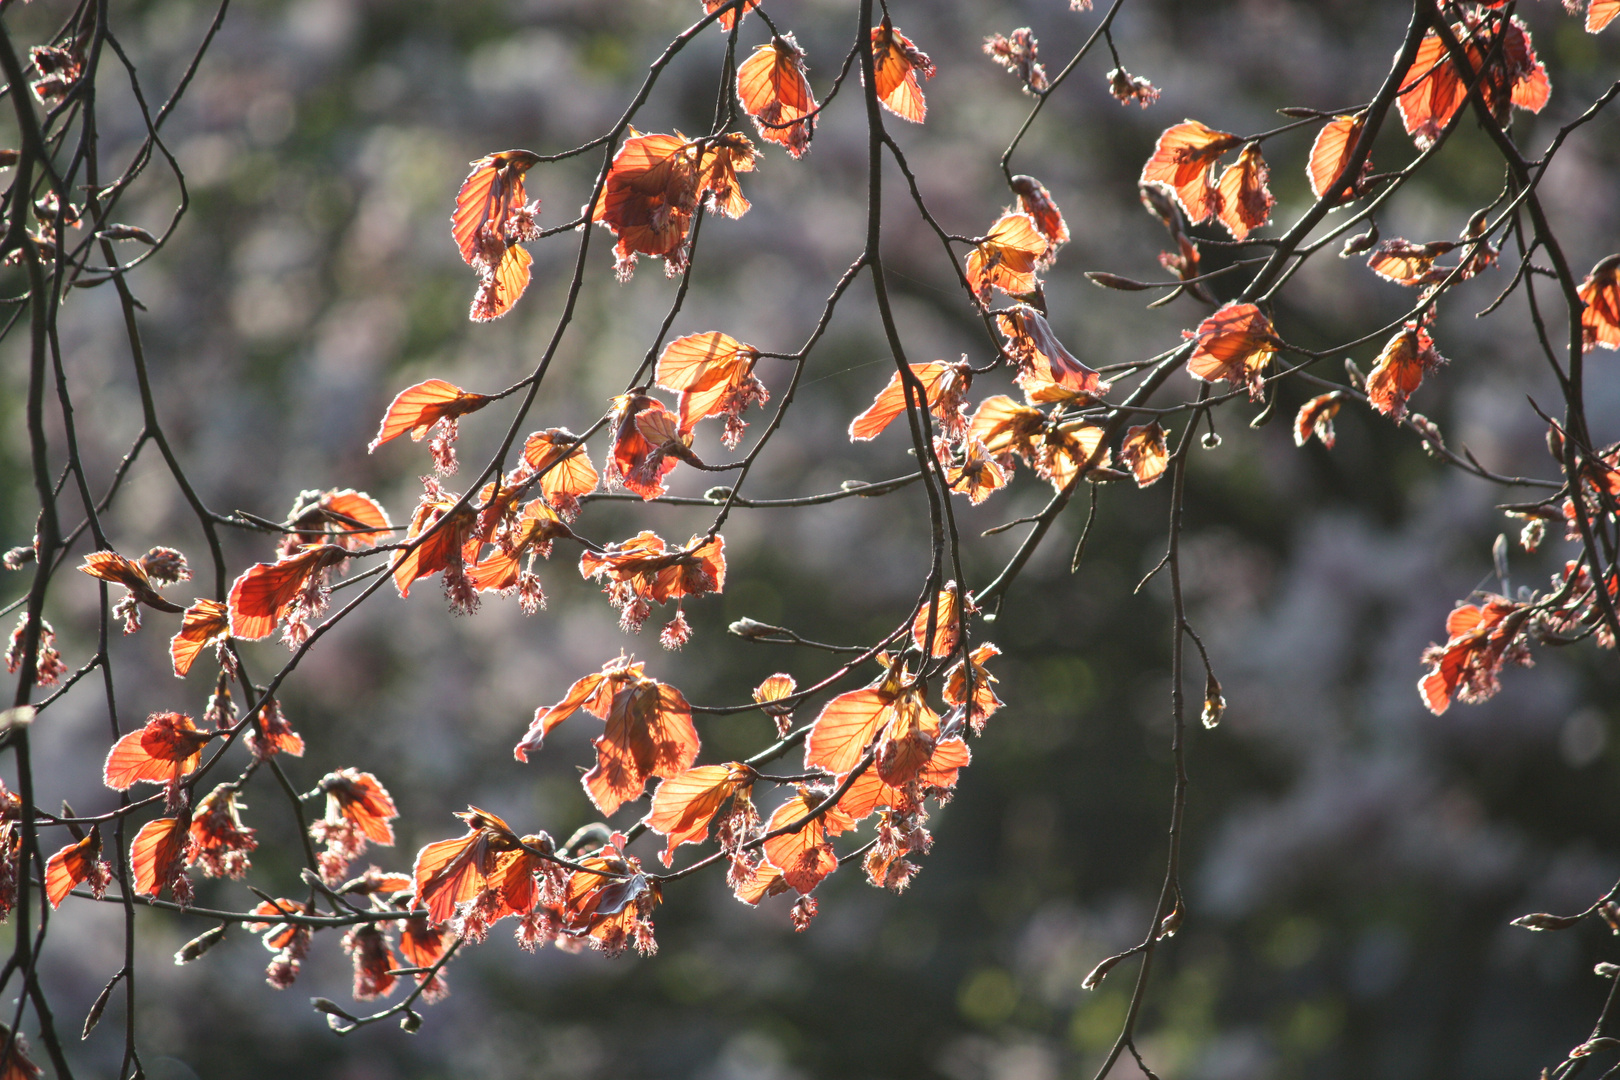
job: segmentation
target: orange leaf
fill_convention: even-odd
[[[309,584],[319,585],[311,579],[347,556],[347,550],[337,545],[310,546],[297,553],[274,563],[258,563],[241,574],[232,585],[229,602],[230,629],[232,636],[245,640],[257,640],[269,635],[294,604],[306,599],[301,594]]]
[[[983,401],[973,415],[969,427],[970,437],[982,442],[990,456],[1000,459],[1016,455],[1028,462],[1032,461],[1036,453],[1035,440],[1046,423],[1047,417],[1037,409],[1021,405],[1006,395],[995,395]]]
[[[1407,133],[1413,136],[1419,148],[1424,149],[1431,145],[1467,98],[1467,91],[1439,36],[1431,28],[1422,40],[1413,61],[1402,78],[1403,90],[1396,101]]]
[[[198,599],[184,612],[181,628],[171,639],[170,652],[176,677],[185,677],[203,648],[223,639],[229,633],[229,619],[226,605],[210,599]]]
[[[388,821],[398,816],[398,812],[388,792],[372,774],[351,768],[347,768],[327,774],[320,782],[319,789],[327,795],[326,818],[331,820],[341,816],[358,826],[369,841],[387,846],[394,844],[394,831]]]
[[[906,391],[897,371],[869,408],[856,417],[850,425],[849,433],[851,441],[864,441],[876,438],[906,407]],[[941,361],[909,365],[911,373],[922,386],[925,404],[934,412],[942,404],[961,377],[958,366]]]
[[[1070,240],[1069,229],[1045,186],[1029,175],[1014,175],[1010,182],[1012,189],[1019,197],[1020,209],[1034,220],[1037,227],[1050,245],[1049,252]]]
[[[120,738],[110,750],[104,766],[104,782],[114,790],[126,790],[138,781],[162,784],[172,783],[197,768],[202,748],[215,733],[199,731],[189,716],[173,712],[153,713],[145,726]]]
[[[171,888],[181,871],[183,857],[189,837],[189,822],[182,818],[160,818],[146,823],[133,839],[130,850],[131,865],[134,876],[133,888],[136,894],[157,897],[164,888]]]
[[[1247,385],[1252,399],[1257,401],[1263,392],[1262,375],[1275,354],[1276,337],[1270,320],[1253,304],[1231,302],[1201,323],[1196,332],[1197,346],[1187,362],[1188,371],[1196,378],[1207,382],[1224,381],[1237,385]]]
[[[751,783],[753,770],[739,763],[692,768],[663,781],[654,793],[649,814],[646,819],[649,828],[668,837],[666,849],[661,855],[663,865],[670,866],[674,851],[680,844],[701,842],[706,839],[713,818],[727,800]]]
[[[766,860],[781,871],[783,880],[802,895],[811,892],[823,879],[837,868],[838,860],[830,843],[825,840],[826,831],[823,817],[817,817],[795,832],[789,832],[766,840],[763,845]],[[774,812],[767,825],[767,834],[802,821],[811,814],[816,797],[801,787],[800,792]]]
[[[612,452],[607,467],[610,489],[616,482],[644,500],[651,500],[665,493],[663,480],[678,464],[678,458],[668,445],[651,442],[640,424],[641,416],[651,413],[649,421],[669,411],[662,403],[644,394],[630,393],[614,399]],[[671,415],[668,428],[679,429],[678,419]]]
[[[999,648],[992,643],[985,642],[972,651],[968,658],[973,678],[972,703],[968,718],[975,732],[981,731],[986,720],[1003,705],[992,688],[998,680],[984,667],[990,659],[1000,654]],[[968,696],[967,676],[960,661],[947,672],[943,696],[946,703],[958,707],[967,704]]]
[[[937,595],[931,655],[936,658],[952,655],[960,644],[962,624],[959,608],[959,590],[954,580],[950,581]],[[925,603],[915,615],[912,630],[912,637],[919,649],[924,648],[929,634],[929,605]]]
[[[757,47],[753,54],[739,66],[737,73],[738,98],[744,109],[753,119],[761,138],[782,146],[796,159],[808,150],[813,131],[813,120],[804,118],[818,108],[804,71],[804,55],[791,34],[774,37],[771,42]]]
[[[101,840],[98,826],[92,826],[91,832],[82,839],[68,845],[51,856],[47,863],[45,873],[45,891],[52,908],[57,908],[74,887],[90,879],[100,858]]]
[[[382,421],[378,434],[368,446],[368,452],[408,431],[414,441],[420,441],[436,423],[442,420],[452,420],[482,408],[494,399],[486,395],[471,393],[441,379],[431,379],[402,390],[389,407]]]
[[[434,528],[456,505],[459,500],[454,494],[439,490],[435,485],[426,492],[413,515],[405,539],[411,543],[433,530],[431,536],[413,548],[397,555],[392,566],[392,574],[401,597],[408,596],[411,585],[418,579],[462,564],[464,546],[477,523],[477,514],[471,507],[464,507],[455,512],[453,520]]]
[[[1041,313],[1028,305],[1020,304],[996,316],[997,327],[1007,340],[1007,350],[1018,367],[1015,379],[1024,390],[1026,401],[1033,405],[1057,403],[1089,404],[1101,398],[1110,388],[1098,373],[1083,364],[1065,348]]]
[[[935,75],[935,69],[929,57],[893,26],[886,15],[881,24],[871,30],[876,95],[883,107],[905,120],[922,124],[926,114],[926,104],[917,79],[919,70],[926,79]]]
[[[1412,287],[1433,284],[1445,279],[1450,271],[1433,266],[1437,258],[1455,249],[1459,245],[1448,241],[1439,241],[1426,244],[1418,244],[1398,238],[1381,242],[1366,263],[1373,272],[1389,281]]]
[[[1620,0],[1590,0],[1586,15],[1585,28],[1590,33],[1597,33],[1601,31],[1620,14]]]
[[[87,554],[84,563],[77,567],[80,571],[105,581],[124,586],[135,599],[157,610],[177,614],[185,609],[168,600],[156,591],[146,571],[140,564],[112,550],[103,550]]]
[[[1268,222],[1275,201],[1268,188],[1269,170],[1262,156],[1259,144],[1250,142],[1244,149],[1235,163],[1225,169],[1217,185],[1218,205],[1217,220],[1238,240],[1244,239],[1251,230],[1262,227]]]
[[[926,703],[920,689],[914,687],[902,692],[894,702],[894,719],[884,731],[878,743],[874,768],[884,783],[895,786],[903,785],[916,778],[926,766],[933,752],[941,720]]]
[[[762,861],[754,867],[749,877],[736,885],[734,893],[739,900],[750,905],[756,905],[767,896],[774,896],[787,891],[789,887],[783,879],[781,870],[767,862]]]
[[[1213,217],[1219,207],[1219,198],[1214,185],[1214,168],[1219,157],[1242,143],[1242,139],[1230,133],[1213,130],[1196,121],[1189,120],[1164,130],[1140,177],[1140,184],[1161,184],[1171,191],[1186,213],[1190,224],[1200,224]]]
[[[982,441],[970,438],[965,445],[961,462],[949,466],[946,471],[947,484],[952,491],[967,495],[972,505],[978,505],[1008,482],[1008,470],[991,456]]]
[[[1144,488],[1156,482],[1163,476],[1168,464],[1168,453],[1166,431],[1155,421],[1147,425],[1128,428],[1121,447],[1121,458],[1131,470],[1139,487]]]
[[[655,384],[671,391],[703,391],[731,381],[750,370],[758,355],[757,350],[719,331],[712,331],[682,337],[670,342],[659,357],[655,373]]]
[[[848,773],[859,761],[879,730],[893,715],[894,693],[881,688],[866,688],[841,694],[827,702],[815,722],[806,742],[806,768],[823,768],[836,775]]]
[[[1023,213],[1007,213],[997,220],[981,242],[968,256],[965,271],[968,286],[981,303],[988,304],[992,287],[1012,295],[1033,292],[1038,283],[1035,271],[1048,251],[1050,245],[1033,218]]]
[[[1056,432],[1047,432],[1037,447],[1033,466],[1038,476],[1048,481],[1057,492],[1068,489],[1081,470],[1108,464],[1097,455],[1104,433],[1103,427],[1083,421],[1071,421],[1061,425]]]
[[[1381,413],[1398,421],[1406,414],[1406,403],[1410,396],[1421,384],[1426,373],[1433,371],[1445,362],[1435,348],[1432,340],[1426,331],[1416,324],[1408,323],[1382,349],[1368,378],[1367,390],[1369,402]]]
[[[289,537],[284,541],[283,554],[291,554],[301,547],[321,542],[337,544],[351,551],[385,542],[392,529],[391,520],[380,504],[368,494],[350,489],[301,494],[289,517]]]
[[[588,795],[605,816],[614,813],[623,803],[641,796],[650,777],[670,778],[691,767],[701,746],[686,699],[674,687],[649,679],[641,679],[615,694],[607,717],[605,732],[593,742],[598,754],[597,765],[581,779]]]
[[[740,16],[757,7],[762,0],[743,0],[740,6],[729,9],[721,14],[717,22],[722,30],[729,31]],[[703,0],[703,4],[705,13],[712,13],[726,4],[729,0]]]
[[[521,847],[518,838],[501,818],[470,806],[468,811],[456,815],[466,822],[470,831],[464,836],[430,844],[419,851],[413,870],[417,901],[428,908],[430,919],[436,924],[447,922],[453,915],[458,904],[476,897],[485,887],[488,876],[497,869],[502,855]]]
[[[1365,117],[1360,115],[1338,116],[1323,127],[1314,141],[1307,166],[1307,174],[1313,195],[1320,199],[1341,179],[1359,138],[1365,127]],[[1340,198],[1341,202],[1360,194],[1358,181]]]
[[[1312,398],[1303,405],[1296,416],[1293,433],[1296,446],[1303,446],[1314,433],[1326,449],[1332,449],[1336,440],[1333,421],[1340,409],[1344,394],[1339,391],[1334,391]]]
[[[472,265],[492,239],[505,247],[504,228],[509,212],[525,203],[524,175],[538,160],[538,156],[526,150],[510,150],[484,157],[471,163],[472,170],[459,189],[452,221],[454,238],[465,262]]]
[[[1597,263],[1578,289],[1578,296],[1586,305],[1581,314],[1583,348],[1588,351],[1595,346],[1613,350],[1620,349],[1620,255],[1611,255]]]
[[[599,476],[586,453],[584,445],[565,429],[555,428],[530,435],[524,445],[524,460],[532,470],[542,473],[540,483],[543,496],[558,512],[571,519],[577,509],[579,497],[594,491],[599,483]]]
[[[518,761],[527,762],[529,752],[540,748],[546,735],[558,724],[583,707],[600,718],[605,718],[608,706],[620,683],[638,678],[643,665],[626,665],[622,658],[617,662],[611,662],[603,672],[588,675],[573,684],[562,701],[554,705],[538,709],[524,738],[513,751]],[[598,695],[598,688],[603,686],[604,682],[608,682],[608,692],[604,695]]]

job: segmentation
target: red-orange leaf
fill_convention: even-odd
[[[1435,260],[1459,246],[1454,242],[1442,241],[1419,244],[1400,238],[1380,242],[1368,260],[1368,266],[1375,273],[1389,281],[1411,287],[1435,284],[1445,279],[1449,270],[1434,267]]]
[[[1034,178],[1027,175],[1014,175],[1009,183],[1019,198],[1020,209],[1034,220],[1038,229],[1051,245],[1048,253],[1070,240],[1070,233],[1060,211],[1053,201],[1047,188]]]
[[[1033,405],[1061,403],[1081,405],[1093,403],[1108,391],[1109,384],[1070,353],[1057,337],[1044,315],[1029,305],[1020,304],[996,316],[997,327],[1007,340],[1006,350],[1017,366],[1016,380],[1022,388],[1027,402]]]
[[[1398,421],[1406,414],[1406,403],[1410,396],[1421,384],[1426,373],[1433,371],[1445,362],[1436,349],[1427,331],[1417,324],[1407,323],[1382,349],[1368,378],[1367,392],[1370,403],[1381,413]]]
[[[783,881],[801,894],[808,894],[828,875],[838,868],[838,860],[831,844],[825,841],[826,829],[823,815],[807,823],[796,832],[788,832],[765,841],[763,847],[766,859],[781,872]],[[819,798],[801,787],[799,793],[775,811],[767,824],[767,834],[808,818]]]
[[[1319,439],[1325,448],[1332,449],[1336,440],[1333,421],[1341,407],[1344,392],[1334,391],[1311,398],[1301,408],[1296,416],[1294,426],[1294,442],[1302,448],[1313,434]]]
[[[1048,418],[1040,410],[1019,404],[1007,395],[995,395],[983,401],[973,415],[969,427],[970,437],[982,442],[992,457],[1010,462],[1014,454],[1031,464],[1037,452],[1036,441]]]
[[[184,612],[181,629],[171,639],[170,650],[175,677],[185,677],[204,647],[222,641],[229,631],[229,619],[226,605],[214,600],[198,599]]]
[[[880,687],[850,691],[832,698],[821,711],[806,741],[806,768],[823,768],[836,775],[847,773],[857,764],[879,730],[893,715],[894,692]]]
[[[471,163],[471,171],[459,189],[452,221],[453,235],[464,261],[471,265],[482,256],[496,262],[505,248],[504,228],[512,210],[523,207],[525,200],[524,175],[538,160],[538,156],[526,150],[510,150],[481,158]],[[500,245],[491,253],[491,246]]]
[[[1313,195],[1320,199],[1341,179],[1365,124],[1364,115],[1338,116],[1324,126],[1315,139],[1307,165],[1307,174]],[[1358,179],[1339,200],[1344,201],[1361,193]]]
[[[1620,0],[1589,0],[1589,5],[1586,13],[1585,28],[1590,33],[1599,33],[1620,14]]]
[[[604,815],[611,815],[624,803],[641,795],[650,777],[670,778],[693,766],[700,745],[687,702],[676,688],[650,679],[642,679],[615,694],[606,721],[605,733],[593,741],[599,758],[595,767],[582,778],[585,790]]]
[[[736,21],[740,16],[757,7],[762,0],[743,0],[739,6],[730,8],[721,14],[717,21],[722,31],[730,31]],[[728,0],[703,0],[703,4],[705,13],[712,13],[730,1]]]
[[[964,365],[936,361],[931,363],[909,365],[911,373],[922,386],[924,402],[941,425],[948,425],[954,420],[971,381],[971,374]],[[851,422],[849,433],[852,441],[865,441],[875,438],[906,408],[907,392],[897,371],[871,405]]]
[[[377,435],[368,446],[369,452],[381,445],[409,431],[413,441],[420,441],[436,423],[442,420],[454,421],[458,417],[481,409],[494,399],[486,395],[471,393],[441,379],[431,379],[405,389],[398,394],[386,412]]]
[[[758,357],[758,350],[718,331],[683,336],[669,343],[659,358],[654,376],[657,385],[671,391],[702,391],[733,381],[750,370]]]
[[[542,474],[540,480],[542,494],[557,512],[570,520],[578,513],[578,498],[597,489],[599,475],[586,453],[584,445],[565,429],[555,428],[531,434],[524,444],[524,460],[531,469]]]
[[[1271,322],[1254,304],[1232,302],[1226,305],[1201,323],[1196,332],[1197,346],[1188,361],[1188,370],[1194,377],[1206,382],[1225,381],[1235,385],[1247,385],[1252,399],[1258,400],[1263,392],[1263,374],[1275,354],[1276,338]]]
[[[101,848],[100,826],[92,826],[91,832],[82,839],[68,845],[51,856],[47,863],[45,873],[45,890],[47,898],[53,908],[57,908],[75,886],[97,877]],[[105,889],[106,880],[100,880],[100,888]]]
[[[114,790],[126,790],[138,781],[162,784],[173,783],[196,768],[199,762],[201,749],[216,733],[199,731],[189,716],[173,712],[153,713],[145,726],[120,738],[110,750],[104,766],[104,782]]]
[[[876,95],[883,107],[905,120],[922,124],[926,113],[926,104],[917,79],[919,71],[926,78],[931,78],[936,71],[929,57],[921,51],[893,25],[886,15],[881,24],[871,30]]]
[[[757,47],[753,54],[739,66],[737,73],[738,97],[744,109],[753,119],[761,138],[780,145],[796,159],[808,150],[813,131],[813,120],[805,118],[818,107],[804,70],[804,55],[791,34],[773,37],[771,42]]]
[[[983,240],[969,253],[964,273],[969,287],[982,304],[988,304],[992,288],[1011,294],[1026,294],[1036,290],[1038,280],[1035,272],[1048,252],[1049,242],[1029,215],[1019,212],[1005,214],[995,222]]]
[[[189,821],[184,818],[160,818],[146,823],[133,839],[130,850],[131,865],[134,877],[133,887],[136,894],[156,897],[166,888],[172,889],[181,873],[184,854],[189,837]]]
[[[467,823],[470,832],[463,836],[429,844],[418,853],[413,872],[417,901],[427,907],[432,923],[442,924],[452,917],[458,904],[476,897],[485,888],[488,877],[499,867],[502,856],[521,847],[519,839],[500,817],[470,806],[468,811],[455,815]]]
[[[1000,654],[999,647],[986,641],[972,651],[968,658],[973,678],[972,705],[968,712],[969,722],[975,732],[981,731],[986,720],[1003,705],[992,688],[998,680],[984,667],[990,659]],[[943,696],[947,704],[960,707],[968,703],[968,691],[967,676],[960,661],[948,671]]]
[[[394,844],[394,831],[389,821],[399,815],[388,792],[372,774],[351,768],[347,768],[327,774],[317,787],[327,795],[326,819],[333,820],[342,817],[355,824],[370,841],[386,846]]]
[[[957,651],[961,637],[961,613],[959,609],[959,589],[954,580],[949,582],[937,595],[931,653],[935,658],[948,656]],[[929,636],[929,606],[925,603],[914,618],[912,630],[913,639],[919,649],[924,648]]]
[[[675,849],[681,844],[701,842],[706,839],[713,818],[728,799],[752,783],[753,769],[734,762],[729,764],[695,767],[663,781],[654,793],[646,822],[651,829],[668,837],[668,843],[660,858],[666,867],[670,866]]]
[[[1225,169],[1217,185],[1218,204],[1217,219],[1238,240],[1242,240],[1254,229],[1262,227],[1268,222],[1275,201],[1267,186],[1269,171],[1257,143],[1250,142],[1244,149],[1235,163]]]
[[[1140,177],[1140,184],[1160,184],[1169,189],[1180,203],[1191,224],[1199,224],[1214,216],[1219,206],[1214,180],[1214,166],[1221,156],[1242,143],[1242,139],[1234,134],[1214,130],[1197,121],[1188,120],[1163,131]]]
[[[1134,426],[1127,429],[1121,448],[1121,457],[1126,466],[1130,468],[1139,487],[1144,488],[1158,481],[1166,470],[1169,458],[1165,430],[1155,421],[1143,426]]]
[[[230,629],[232,636],[245,640],[255,640],[268,636],[295,605],[312,614],[324,607],[323,571],[346,557],[347,550],[335,544],[308,547],[275,563],[258,563],[241,574],[233,584],[229,599]]]
[[[1578,296],[1586,305],[1581,314],[1583,348],[1588,351],[1595,346],[1613,350],[1620,349],[1620,255],[1611,255],[1597,263],[1578,289]]]

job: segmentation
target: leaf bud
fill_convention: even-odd
[[[1172,909],[1160,923],[1156,935],[1156,941],[1172,937],[1177,933],[1181,926],[1185,916],[1185,910],[1179,898]]]
[[[109,225],[97,233],[97,237],[108,240],[135,240],[150,246],[155,246],[158,242],[157,238],[146,229],[132,225],[115,223]]]
[[[1600,977],[1607,978],[1614,978],[1620,975],[1620,965],[1607,962],[1601,962],[1594,966],[1594,974]]]
[[[1100,287],[1125,291],[1142,291],[1152,288],[1152,285],[1124,277],[1113,273],[1093,271],[1085,273],[1085,277]]]
[[[1531,913],[1512,920],[1511,925],[1535,931],[1562,930],[1578,924],[1583,916],[1560,916],[1544,913]]]
[[[1375,223],[1368,231],[1349,237],[1345,242],[1339,254],[1340,258],[1351,258],[1369,251],[1377,244],[1379,234]]]
[[[223,923],[208,930],[187,942],[175,954],[175,962],[177,966],[186,964],[199,958],[224,939],[229,924]]]
[[[1550,453],[1557,460],[1562,462],[1564,458],[1564,441],[1560,429],[1555,425],[1549,425],[1546,436],[1546,442]]]
[[[1206,694],[1201,719],[1202,725],[1207,729],[1214,729],[1220,722],[1226,707],[1221,685],[1212,672],[1208,672],[1206,678]]]
[[[749,618],[745,617],[732,622],[728,627],[728,632],[734,635],[751,640],[770,636],[781,632],[780,628]]]
[[[408,1034],[415,1034],[420,1030],[422,1023],[422,1016],[415,1011],[407,1010],[401,1017],[399,1027]]]
[[[1212,430],[1201,437],[1200,444],[1205,450],[1212,450],[1218,448],[1221,444],[1222,440],[1219,434]]]
[[[1351,357],[1345,357],[1345,368],[1347,376],[1352,386],[1360,392],[1365,392],[1367,385],[1367,377],[1359,368]]]
[[[125,977],[125,973],[121,971],[110,980],[100,993],[88,1012],[81,1032],[81,1041],[87,1038],[100,1020],[113,991],[121,979]]]
[[[1114,966],[1127,956],[1127,952],[1110,956],[1099,963],[1087,974],[1081,984],[1082,989],[1093,990]]]

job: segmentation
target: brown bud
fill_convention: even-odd
[[[1152,288],[1152,285],[1127,278],[1113,273],[1093,271],[1085,272],[1084,276],[1100,287],[1125,291],[1142,291]]]
[[[211,928],[183,945],[175,954],[175,965],[183,965],[196,960],[224,939],[229,924],[222,924]]]
[[[1583,916],[1557,916],[1545,913],[1531,913],[1512,920],[1511,925],[1535,931],[1562,930],[1578,924]]]

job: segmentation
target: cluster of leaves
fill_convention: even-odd
[[[106,219],[111,187],[72,207],[20,78],[7,69],[26,147],[13,153],[5,258],[28,270],[35,343],[30,422],[41,517],[35,544],[7,553],[7,567],[37,571],[5,658],[20,687],[3,736],[18,747],[18,792],[0,787],[0,912],[30,922],[27,895],[188,908],[193,877],[245,879],[259,841],[242,796],[255,781],[290,803],[307,855],[302,900],[253,889],[261,901],[185,945],[178,962],[200,958],[234,921],[263,934],[271,986],[291,986],[319,930],[342,929],[360,1001],[412,986],[399,1002],[364,1018],[317,999],[340,1032],[392,1016],[414,1031],[417,1003],[442,998],[449,959],[509,916],[524,947],[655,951],[653,916],[667,886],[714,864],[743,904],[792,893],[791,923],[808,927],[822,881],[854,859],[874,887],[904,890],[933,841],[926,824],[972,759],[967,743],[1001,707],[988,666],[1000,650],[973,637],[1080,486],[1110,483],[1171,481],[1172,691],[1177,768],[1167,881],[1143,943],[1100,964],[1087,984],[1174,934],[1186,911],[1177,869],[1186,786],[1182,692],[1185,640],[1196,645],[1205,671],[1204,726],[1216,726],[1226,706],[1219,681],[1184,609],[1177,559],[1187,455],[1197,430],[1227,401],[1273,404],[1285,378],[1320,390],[1295,415],[1295,443],[1335,444],[1334,422],[1349,403],[1411,431],[1440,460],[1494,482],[1545,490],[1542,501],[1513,505],[1532,550],[1552,520],[1579,549],[1547,591],[1483,597],[1452,612],[1419,689],[1430,710],[1489,698],[1505,665],[1528,663],[1532,641],[1614,643],[1620,632],[1620,447],[1593,447],[1579,387],[1586,352],[1620,348],[1620,256],[1609,256],[1576,283],[1535,192],[1558,145],[1620,92],[1615,86],[1533,162],[1510,139],[1514,110],[1541,111],[1552,84],[1511,4],[1416,3],[1408,34],[1378,95],[1352,111],[1284,110],[1288,124],[1245,137],[1191,120],[1165,128],[1139,176],[1143,203],[1171,237],[1162,283],[1093,272],[1097,285],[1213,307],[1163,355],[1093,370],[1066,348],[1048,320],[1044,277],[1071,235],[1044,184],[1007,166],[1028,122],[1002,160],[1011,200],[982,235],[953,235],[936,220],[880,111],[922,125],[933,61],[869,0],[843,67],[818,104],[804,51],[756,0],[703,0],[704,16],[675,40],[613,131],[564,155],[510,149],[477,159],[453,200],[451,238],[477,279],[469,317],[480,324],[509,314],[531,283],[530,244],[577,230],[580,253],[567,304],[580,292],[595,222],[610,232],[619,282],[647,255],[684,281],[646,361],[581,434],[555,427],[518,439],[570,316],[528,378],[486,394],[433,377],[399,392],[369,447],[428,439],[432,472],[404,527],[372,496],[346,487],[304,492],[283,521],[212,513],[190,486],[156,424],[137,334],[130,332],[149,424],[139,442],[158,441],[209,542],[216,594],[183,605],[163,593],[193,576],[184,554],[166,545],[130,559],[105,534],[75,455],[85,525],[63,534],[39,411],[46,371],[46,266],[80,284],[113,281],[131,328],[137,309],[111,241],[159,239]],[[915,603],[884,637],[859,647],[829,647],[849,661],[805,689],[786,671],[771,676],[742,705],[703,710],[622,652],[537,711],[513,752],[526,763],[556,726],[582,710],[604,722],[583,792],[604,819],[561,842],[473,806],[457,814],[465,833],[423,846],[410,868],[350,870],[373,846],[392,847],[397,808],[383,782],[354,764],[335,767],[299,796],[283,761],[307,753],[276,697],[295,665],[342,619],[391,581],[400,596],[437,574],[452,612],[471,615],[491,592],[534,614],[546,603],[537,565],[561,542],[580,546],[579,574],[600,583],[625,632],[638,632],[657,606],[673,606],[659,642],[677,650],[692,637],[684,606],[726,589],[725,524],[753,464],[782,424],[810,354],[851,282],[869,273],[895,373],[847,429],[851,441],[875,440],[903,415],[929,505],[932,557]],[[812,338],[797,352],[768,351],[715,329],[663,340],[679,312],[705,218],[749,213],[741,185],[764,151],[737,128],[746,115],[761,140],[799,162],[812,148],[816,119],[857,69],[870,142],[867,246],[832,290]],[[120,805],[104,815],[49,814],[36,805],[26,755],[26,723],[105,661],[105,650],[73,669],[42,614],[50,575],[87,532],[94,545],[78,568],[103,583],[102,626],[177,616],[169,657],[180,679],[211,658],[215,676],[199,722],[178,709],[155,710],[137,731],[113,731],[103,776]],[[1408,404],[1442,364],[1434,315],[1454,287],[1497,266],[1511,238],[1520,265],[1493,308],[1522,288],[1568,407],[1548,440],[1562,480],[1527,480],[1493,474]],[[898,164],[961,287],[964,309],[984,323],[986,362],[907,359],[885,286],[880,195],[885,157]],[[1416,291],[1401,317],[1333,351],[1293,346],[1276,324],[1275,296],[1303,262],[1360,221],[1368,226],[1342,246],[1381,278]],[[1457,241],[1379,240],[1376,213],[1440,149],[1471,109],[1499,147],[1508,173],[1501,196],[1470,218]],[[715,24],[727,37],[720,106],[707,134],[644,133],[631,126],[670,56]],[[979,504],[1016,482],[1019,462],[1052,494],[1019,547],[997,578],[969,590],[950,495]],[[680,467],[735,476],[697,502],[717,508],[712,526],[678,546],[648,529],[616,542],[588,538],[592,499],[664,500]],[[106,14],[90,6],[51,44],[34,49],[32,93],[55,123],[88,85]],[[579,217],[546,231],[524,185],[532,169],[601,146],[604,162]],[[1100,38],[1110,46],[1116,2],[1072,61],[1050,77],[1030,27],[988,39],[984,51],[1034,98],[1031,121]],[[1316,128],[1303,164],[1313,201],[1281,238],[1264,236],[1278,211],[1264,152],[1283,136]],[[499,451],[463,494],[448,490],[460,421],[509,399],[519,402]],[[695,713],[762,712],[774,725],[752,758],[705,763]],[[714,464],[694,452],[698,424],[715,418],[725,450],[743,446],[748,410],[770,403],[760,361],[789,369],[791,384],[741,460]],[[1535,306],[1535,277],[1555,277],[1568,305],[1572,342],[1562,363]],[[220,526],[274,533],[271,556],[231,576],[216,535]],[[1394,108],[1420,154],[1399,172],[1374,173],[1370,154]],[[294,655],[269,681],[254,681],[242,645],[278,634]],[[1308,370],[1328,355],[1383,340],[1369,375],[1350,363],[1340,384]],[[1152,105],[1158,91],[1114,56],[1106,88],[1122,104]],[[112,270],[85,280],[88,246],[70,253],[65,234],[87,219]],[[739,638],[810,645],[791,630],[742,619],[730,628]],[[1269,253],[1204,272],[1200,245]],[[1197,398],[1155,407],[1149,400],[1184,368]],[[328,614],[336,578],[366,559],[354,599]],[[660,873],[629,850],[648,831],[664,838]],[[238,773],[199,794],[237,742],[248,751]],[[8,1075],[34,1075],[9,1030],[0,1056]],[[1248,266],[1255,276],[1223,302],[1215,279]],[[1620,7],[1592,0],[1585,29],[1600,32]],[[69,843],[42,859],[40,827],[62,827]],[[1134,1005],[1104,1070],[1133,1047]],[[743,31],[761,23],[769,37],[738,62]],[[803,771],[776,775],[769,765],[803,746]],[[715,849],[675,870],[680,847],[713,843]],[[973,392],[1004,375],[1021,395]],[[795,725],[793,712],[825,694],[815,719]],[[612,822],[652,787],[645,813]],[[754,797],[774,787],[782,798],[766,815]],[[302,803],[325,796],[323,817],[308,822]],[[125,843],[124,823],[162,804]],[[879,670],[867,685],[844,689],[867,663]],[[29,984],[38,958],[17,934]],[[47,1018],[46,1039],[59,1072],[67,1073]],[[607,443],[597,468],[587,443],[599,433]],[[130,1027],[125,1071],[141,1069]],[[126,794],[142,782],[162,790],[138,801]],[[869,492],[858,485],[799,505]],[[1334,210],[1344,223],[1310,238]]]

